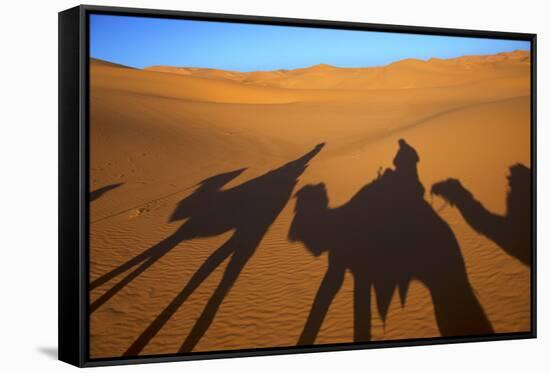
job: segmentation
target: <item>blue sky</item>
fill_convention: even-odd
[[[521,41],[373,32],[245,24],[106,15],[90,15],[90,53],[91,57],[139,68],[154,65],[205,67],[241,71],[250,71],[299,68],[324,63],[342,67],[362,67],[383,65],[405,58],[427,59],[432,57],[445,58],[476,54],[490,54],[518,49],[529,50],[529,42]]]

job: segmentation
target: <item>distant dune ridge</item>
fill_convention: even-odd
[[[529,52],[520,50],[511,52],[506,52],[493,55],[467,56],[450,59],[441,59],[433,58],[426,61],[415,59],[409,59],[398,61],[382,67],[348,68],[342,68],[324,64],[320,64],[305,68],[286,70],[243,72],[229,71],[203,68],[158,66],[147,67],[143,70],[179,74],[189,76],[214,79],[221,79],[255,85],[285,88],[316,89],[355,89],[410,88],[435,87],[441,85],[458,85],[482,79],[488,69],[497,68],[504,68],[503,75],[512,73],[517,64],[530,64]]]
[[[371,293],[364,314],[370,314],[370,322],[353,313],[357,285],[350,271],[342,271],[323,320],[308,317],[328,272],[328,254],[314,255],[302,242],[289,240],[289,232],[295,216],[296,193],[305,186],[322,184],[326,194],[325,210],[347,205],[359,190],[393,168],[401,138],[418,154],[416,177],[423,187],[417,197],[448,226],[457,243],[455,262],[465,269],[468,283],[490,325],[484,329],[502,333],[530,330],[530,261],[514,255],[526,241],[518,240],[511,252],[463,217],[465,206],[441,192],[431,195],[432,185],[456,179],[472,204],[474,200],[481,217],[487,211],[513,225],[514,217],[526,215],[519,205],[507,206],[512,188],[517,192],[517,178],[508,177],[519,168],[527,176],[530,166],[530,54],[520,50],[494,55],[422,60],[406,59],[382,67],[344,68],[323,64],[292,70],[241,72],[202,68],[154,66],[139,70],[92,58],[90,65],[90,188],[92,195],[90,218],[90,273],[92,313],[90,323],[91,357],[120,356],[129,351],[150,354],[287,346],[297,345],[304,331],[316,343],[350,342],[359,335],[372,340],[435,337],[456,326],[458,334],[471,334],[476,328],[472,319],[454,325],[452,312],[440,309],[457,301],[453,294],[440,293],[435,310],[429,283],[412,275],[403,294],[388,284],[381,268],[375,282],[380,288],[362,286],[362,294]],[[244,264],[235,268],[233,255],[216,256],[235,233],[236,221],[245,221],[239,208],[211,205],[213,195],[233,195],[229,191],[254,190],[239,206],[263,206],[253,200],[261,183],[264,199],[269,186],[280,197],[267,225]],[[282,168],[294,177],[285,181],[284,192],[278,182],[265,186],[266,176]],[[199,221],[198,234],[185,236],[185,240],[172,239],[186,221]],[[418,264],[427,266],[424,274],[441,265],[425,246]],[[223,219],[226,229],[209,232],[205,222]],[[186,206],[189,220],[171,221],[179,206]],[[154,248],[168,240],[170,249],[154,255]],[[307,162],[295,162],[313,149],[318,150]],[[192,282],[198,284],[190,294],[177,298]],[[317,323],[313,329],[303,329],[312,319]],[[386,211],[383,201],[378,201],[377,211]],[[215,289],[228,282],[220,297]],[[524,177],[520,190],[529,190]],[[373,242],[362,236],[354,242]]]

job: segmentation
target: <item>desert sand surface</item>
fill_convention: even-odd
[[[530,267],[486,235],[473,228],[455,205],[430,192],[432,185],[454,177],[490,212],[505,216],[510,167],[519,163],[530,169],[530,55],[525,50],[488,56],[466,56],[454,59],[402,60],[386,66],[367,68],[340,68],[323,64],[301,69],[243,73],[200,68],[156,66],[138,70],[94,59],[90,64],[90,350],[91,358],[289,346],[297,345],[329,265],[329,253],[313,254],[303,241],[289,239],[289,231],[295,215],[297,193],[303,186],[323,183],[331,211],[349,203],[359,190],[391,168],[402,139],[418,153],[418,177],[425,190],[423,200],[456,238],[455,263],[463,262],[469,285],[494,333],[530,331]],[[436,337],[446,334],[438,322],[431,287],[413,274],[404,291],[389,279],[384,293],[369,285],[362,291],[370,294],[370,341]],[[354,292],[359,284],[348,269],[314,337],[314,344],[354,342],[356,325],[368,325],[361,315],[354,317]],[[421,261],[440,274],[439,283],[445,283],[445,264],[424,246]],[[440,298],[455,309],[444,317],[469,318],[459,311],[463,306],[451,286]],[[397,255],[387,269],[388,276],[408,264]],[[454,334],[474,334],[479,330],[466,328]]]

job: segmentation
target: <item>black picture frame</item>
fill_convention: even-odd
[[[376,24],[334,21],[220,14],[82,5],[59,13],[59,234],[59,320],[59,360],[81,367],[237,357],[393,347],[536,338],[537,323],[536,306],[536,277],[537,273],[536,248],[536,183],[537,179],[536,134],[537,87],[536,72],[536,34]],[[302,347],[269,348],[215,352],[145,356],[129,358],[111,358],[91,359],[89,355],[88,298],[88,274],[89,252],[88,248],[89,218],[89,135],[88,97],[89,93],[89,50],[88,18],[90,14],[107,14],[242,23],[388,32],[517,40],[528,41],[531,45],[531,145],[532,189],[531,200],[532,222],[531,313],[531,332],[507,333],[470,337],[446,337],[321,345]]]

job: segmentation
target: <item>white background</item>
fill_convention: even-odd
[[[66,371],[76,369],[55,360],[57,348],[57,12],[79,4],[73,1],[11,1],[2,2],[0,58],[1,89],[0,132],[0,372]],[[550,58],[548,48],[549,24],[545,1],[468,0],[446,1],[405,0],[401,1],[325,1],[274,0],[98,1],[93,4],[196,11],[412,25],[509,31],[538,33],[538,149],[538,292],[539,338],[535,340],[513,341],[402,348],[233,359],[106,368],[110,371],[154,372],[163,371],[210,372],[238,370],[242,372],[329,372],[333,371],[446,372],[482,371],[500,372],[548,371],[550,350],[548,314],[548,257],[549,229],[545,227],[549,218],[549,165],[548,95]]]

